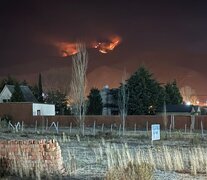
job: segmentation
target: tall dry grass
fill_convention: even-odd
[[[134,150],[130,149],[127,145],[123,145],[122,148],[115,145],[108,145],[106,149],[107,161],[108,171],[106,175],[107,179],[125,179],[122,177],[127,177],[127,179],[139,179],[139,173],[141,173],[142,177],[141,179],[153,179],[153,170],[174,171],[176,172],[187,173],[194,175],[199,174],[197,173],[207,174],[207,149],[200,147],[196,147],[189,149],[183,148],[169,147],[165,146],[154,148],[140,149],[138,148]],[[141,167],[142,171],[135,171]]]

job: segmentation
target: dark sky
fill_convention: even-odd
[[[70,76],[71,57],[60,57],[58,50],[50,41],[63,41],[74,42],[78,40],[83,40],[87,42],[94,41],[105,41],[111,36],[116,35],[122,37],[122,42],[114,50],[107,54],[102,54],[93,49],[89,49],[89,65],[88,70],[89,86],[94,86],[103,87],[107,82],[111,87],[118,86],[124,68],[130,74],[133,72],[142,64],[146,65],[160,82],[166,82],[170,80],[177,79],[179,86],[189,85],[196,90],[198,96],[201,98],[207,95],[207,33],[207,1],[202,0],[192,1],[145,1],[145,3],[136,1],[116,1],[68,0],[63,1],[59,0],[55,1],[51,0],[18,0],[2,0],[0,7],[0,76],[4,76],[8,74],[31,81],[35,79],[37,73],[42,72],[45,76],[45,86],[49,86],[56,81],[62,82]]]

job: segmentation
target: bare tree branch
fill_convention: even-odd
[[[124,73],[122,77],[122,78],[121,86],[118,93],[118,104],[121,118],[122,124],[122,126],[123,136],[125,132],[125,125],[127,114],[128,108],[129,92],[128,87],[126,82],[127,76],[126,71],[124,71]]]
[[[72,58],[73,62],[72,67],[72,71],[71,90],[71,98],[73,102],[75,110],[75,114],[77,115],[77,121],[80,129],[80,133],[81,131],[83,136],[84,134],[84,130],[85,110],[86,110],[85,103],[85,96],[87,81],[86,77],[86,73],[88,62],[88,55],[85,44],[81,43],[77,43],[77,47],[78,53],[73,56]]]

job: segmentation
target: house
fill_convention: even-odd
[[[51,104],[46,104],[27,102],[7,102],[5,103],[0,103],[0,117],[9,116],[11,117],[13,122],[20,122],[24,121],[24,123],[28,125],[33,124],[34,124],[33,120],[38,118],[39,117],[48,117],[55,116],[55,105]]]
[[[118,89],[109,89],[109,87],[107,84],[100,92],[100,93],[102,100],[103,107],[102,111],[102,115],[118,115],[119,113],[118,105],[117,101],[115,97],[116,97],[118,93]]]
[[[4,117],[5,115],[9,115],[13,120],[17,122],[20,121],[24,121],[26,124],[33,123],[32,121],[34,117],[41,116],[41,117],[46,116],[55,116],[55,106],[54,104],[50,104],[38,103],[37,99],[34,96],[28,86],[20,86],[20,88],[24,97],[25,102],[10,102],[11,97],[14,92],[14,85],[5,85],[5,86],[0,94],[0,117]]]
[[[15,89],[13,88],[16,86],[12,85],[5,85],[1,93],[0,94],[0,103],[7,102],[9,102],[11,98],[13,93],[14,93]],[[32,92],[29,88],[28,86],[20,85],[20,88],[22,92],[25,102],[31,102],[36,103],[38,102],[36,98],[34,96]]]

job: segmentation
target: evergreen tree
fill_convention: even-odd
[[[56,114],[62,114],[60,115],[66,114],[64,115],[68,114],[67,115],[71,114],[70,111],[70,110],[67,106],[67,101],[66,94],[62,93],[61,92],[57,90],[58,91],[49,91],[47,94],[46,101],[45,99],[46,103],[55,104]]]
[[[14,78],[9,75],[7,77],[1,80],[0,87],[0,91],[2,91],[5,85],[15,85],[18,81]]]
[[[178,87],[177,88],[177,84],[176,81],[171,82],[173,83],[167,83],[165,86],[165,100],[166,104],[174,104],[172,105],[180,104],[184,101],[183,100]]]
[[[29,86],[29,87],[31,90],[36,99],[38,99],[39,95],[39,90],[37,85],[36,84],[32,86]]]
[[[25,100],[24,101],[24,96],[23,95],[19,84],[17,83],[15,83],[14,91],[11,98],[11,102],[24,102]]]
[[[42,85],[42,81],[41,74],[39,74],[38,88],[38,102],[43,103],[44,102],[43,97],[43,92]]]
[[[128,110],[128,114],[132,115],[153,114],[154,114],[157,108],[162,106],[164,101],[164,91],[163,89],[157,81],[153,78],[151,73],[144,67],[140,67],[127,81],[129,92]]]
[[[87,113],[85,114],[90,115],[101,115],[102,113],[102,99],[100,93],[100,91],[96,88],[92,88],[90,91],[90,93],[88,97],[88,104],[89,102],[87,109]]]

